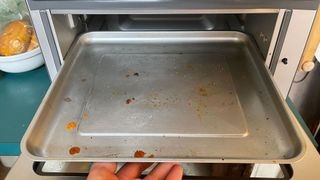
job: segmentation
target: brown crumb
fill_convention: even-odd
[[[76,122],[72,121],[70,122],[64,127],[68,130],[72,130],[76,128],[77,126]]]
[[[207,90],[204,88],[199,88],[198,94],[201,96],[208,96]]]
[[[84,78],[80,80],[82,81],[83,82],[84,82],[88,79]]]
[[[137,73],[132,74],[135,76],[139,76],[139,73],[135,72]]]
[[[129,104],[133,102],[134,100],[135,102],[135,98],[133,97],[131,98],[130,98],[126,100],[126,104]]]
[[[72,101],[71,98],[67,97],[63,99],[65,100],[63,101],[67,102],[71,102]]]
[[[156,157],[152,154],[148,156],[148,158],[152,158]]]
[[[134,154],[134,157],[137,158],[143,158],[144,157],[146,153],[145,152],[141,150],[137,150]]]
[[[75,147],[71,147],[69,150],[69,154],[71,155],[74,155],[80,153],[80,148],[76,146],[73,146]]]
[[[127,99],[126,102],[126,104],[129,104],[133,101],[131,99]]]
[[[89,117],[89,116],[88,112],[83,112],[82,117],[83,120],[87,120]]]

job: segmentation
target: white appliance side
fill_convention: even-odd
[[[316,12],[315,10],[292,10],[292,14],[288,28],[280,54],[275,71],[274,75],[274,79],[283,97],[286,98],[290,89],[293,80],[301,58],[306,42],[308,38],[309,34]]]

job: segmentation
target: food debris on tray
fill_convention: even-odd
[[[134,76],[138,77],[140,74],[139,73],[134,71],[135,70],[129,69],[125,76],[127,78],[132,77],[130,76]]]
[[[86,80],[88,79],[85,78],[81,79],[81,82],[86,82]]]
[[[133,97],[131,98],[130,98],[126,100],[126,104],[129,104],[133,102],[134,100],[135,102],[135,98]]]
[[[71,102],[72,101],[71,98],[67,97],[63,99],[65,100],[63,101],[67,102]]]
[[[137,150],[134,154],[134,157],[137,158],[143,158],[144,157],[146,153],[145,152],[141,150]]]
[[[72,121],[68,123],[65,127],[66,129],[70,131],[71,130],[75,129],[77,126],[76,122]]]
[[[137,158],[141,158],[145,157],[145,156],[147,153],[141,150],[137,150],[134,154],[134,157]],[[149,158],[153,158],[156,157],[152,154],[148,155],[150,156],[146,156]]]
[[[71,155],[74,155],[80,153],[80,147],[74,146],[73,148],[72,146],[69,150],[69,154]]]
[[[198,94],[201,96],[208,96],[208,93],[206,88],[202,87],[201,86],[198,90]]]
[[[88,120],[89,116],[88,112],[84,111],[86,112],[83,112],[82,117],[83,120]]]

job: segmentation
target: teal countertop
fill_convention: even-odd
[[[0,71],[0,156],[20,155],[20,142],[25,132],[44,96],[50,84],[50,80],[46,68],[43,66],[35,70],[29,72],[13,74],[9,73],[4,73]]]

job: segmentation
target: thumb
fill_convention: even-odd
[[[94,163],[91,167],[89,174],[87,178],[87,180],[118,180],[118,179],[115,174],[116,168],[117,168],[117,164],[115,163]]]

